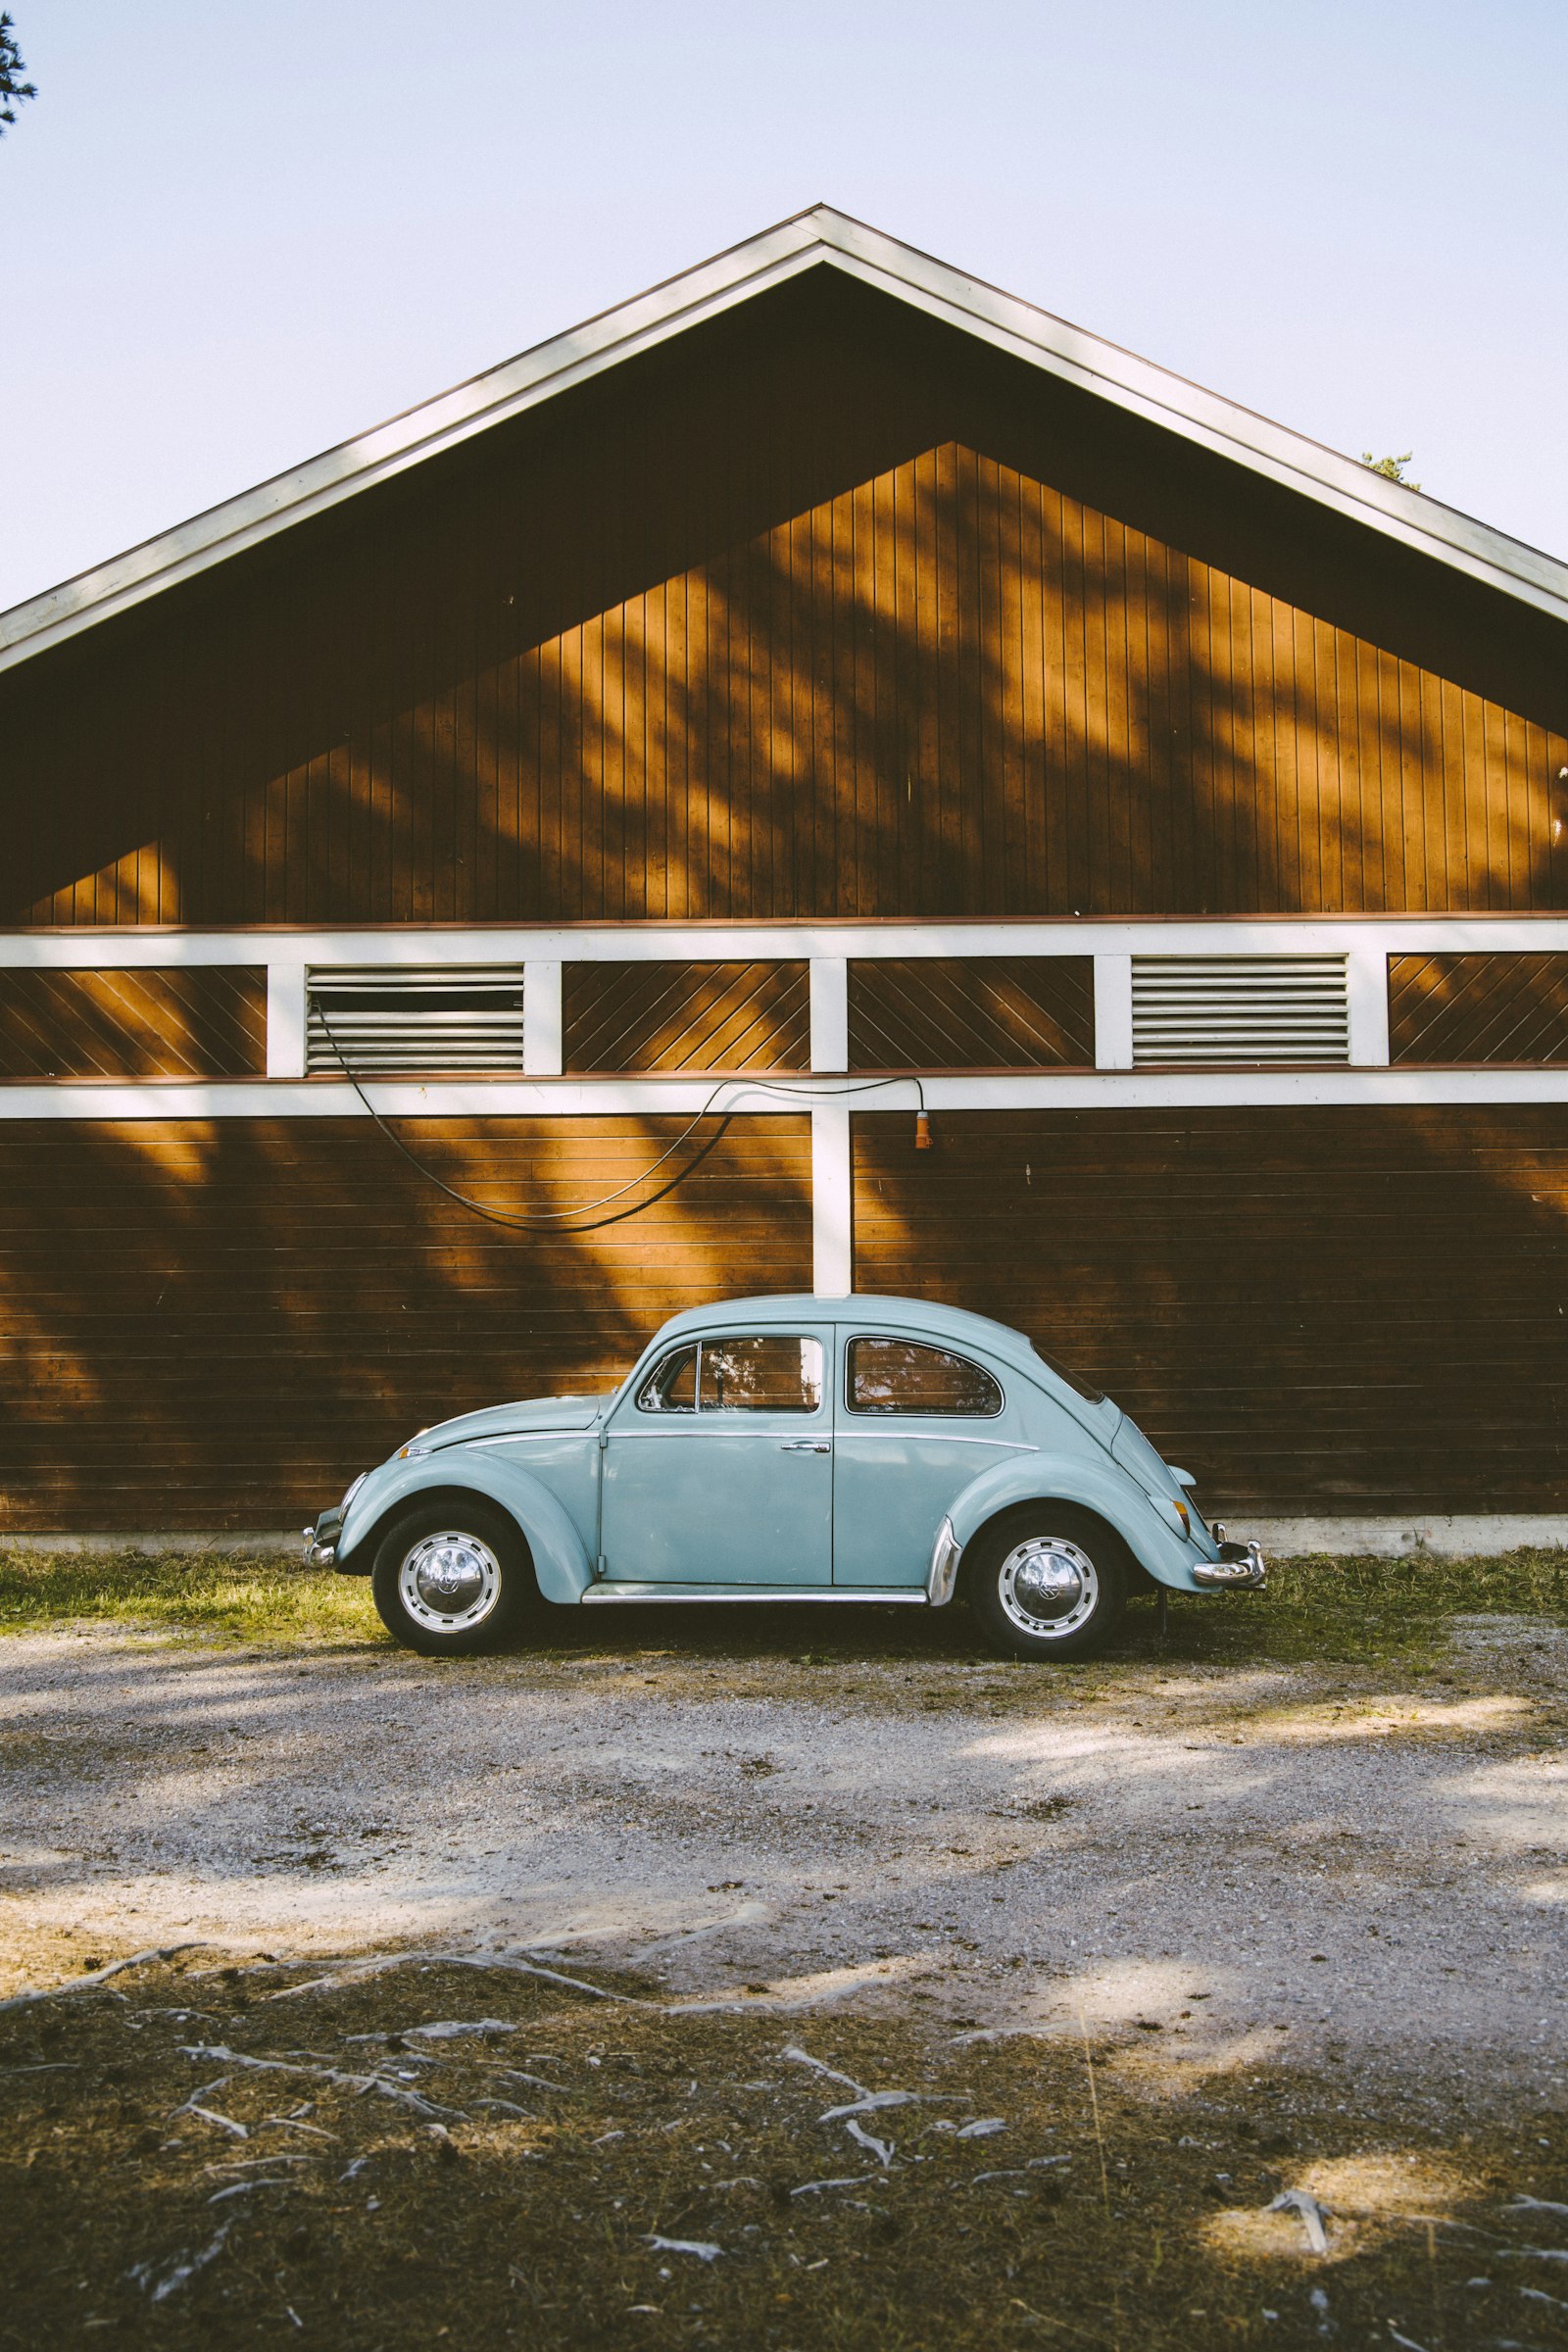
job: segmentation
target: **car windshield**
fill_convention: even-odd
[[[1082,1398],[1095,1403],[1104,1401],[1104,1393],[1036,1344],[1031,1343],[1032,1350],[1041,1361]]]

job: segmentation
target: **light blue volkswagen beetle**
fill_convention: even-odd
[[[951,1307],[893,1298],[787,1296],[724,1301],[672,1318],[612,1395],[522,1401],[464,1415],[419,1433],[306,1531],[306,1560],[370,1578],[379,1614],[398,1641],[425,1654],[466,1654],[499,1644],[536,1598],[567,1606],[697,1602],[893,1602],[934,1607],[964,1599],[993,1646],[1030,1659],[1083,1655],[1114,1632],[1129,1589],[1260,1588],[1265,1578],[1260,1550],[1206,1527],[1188,1497],[1191,1475],[1170,1467],[1119,1407],[1002,1324]]]

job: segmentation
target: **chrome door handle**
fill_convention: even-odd
[[[823,1455],[830,1453],[831,1446],[828,1442],[795,1441],[780,1443],[779,1450],[809,1453]]]

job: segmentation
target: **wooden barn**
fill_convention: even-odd
[[[284,1532],[422,1423],[506,1396],[611,1385],[662,1317],[708,1297],[782,1289],[921,1293],[1012,1321],[1107,1388],[1236,1522],[1494,1522],[1476,1540],[1562,1529],[1568,1278],[1568,566],[825,208],[815,209],[0,617],[0,1533]]]

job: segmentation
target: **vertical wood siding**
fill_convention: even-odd
[[[823,270],[408,475],[0,681],[0,921],[41,923],[477,920],[1534,908],[1565,903],[1559,769],[1568,764],[1568,673],[1561,626]]]
[[[849,965],[849,1059],[851,1070],[1021,1068],[1095,1064],[1093,959],[1086,957],[998,957],[971,960],[937,958],[856,960]]]
[[[907,1115],[855,1117],[855,1288],[930,1296],[997,1316],[1103,1386],[1170,1459],[1195,1471],[1207,1513],[1560,1511],[1568,1470],[1568,1111],[1552,1107],[1488,1111],[1363,1109],[942,1113],[933,1119],[934,1150],[916,1154]]]
[[[808,1120],[741,1117],[680,1190],[639,1216],[583,1236],[514,1233],[480,1222],[422,1181],[366,1120],[14,1124],[0,1130],[0,1423],[6,1431],[0,1529],[291,1529],[421,1425],[508,1397],[612,1386],[666,1315],[734,1290],[808,1290],[810,1279]],[[449,1183],[511,1212],[564,1208],[615,1191],[662,1152],[684,1121],[653,1119],[431,1121],[400,1123],[400,1134]]]
[[[266,1066],[266,971],[261,967],[215,967],[54,971],[0,968],[0,1079],[79,1078],[208,1078],[263,1074]]]
[[[1389,971],[1391,1059],[1397,1063],[1548,1063],[1568,1061],[1568,955],[1496,953],[1480,955],[1390,956]]]

